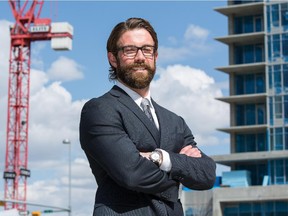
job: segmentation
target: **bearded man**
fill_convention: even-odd
[[[195,190],[206,190],[212,188],[215,180],[215,162],[198,148],[193,135],[183,118],[157,104],[150,96],[150,84],[155,74],[158,54],[158,41],[156,32],[147,20],[140,18],[130,18],[123,22],[117,24],[112,31],[107,42],[107,54],[110,65],[110,79],[117,83],[112,89],[101,97],[89,100],[82,109],[80,123],[80,143],[87,157],[98,186],[95,199],[93,216],[180,216],[184,215],[179,193],[180,184]]]

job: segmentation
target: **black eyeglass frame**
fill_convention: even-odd
[[[138,52],[140,49],[142,53],[145,58],[153,58],[156,51],[155,46],[151,45],[144,45],[141,47],[136,46],[132,45],[126,45],[128,46],[123,46],[118,48],[117,51],[122,51],[125,56],[129,58],[135,58],[138,53]],[[125,50],[126,48],[135,48],[138,50],[134,53],[136,54],[130,55],[125,52]],[[148,47],[153,49],[153,52],[152,53],[147,55],[147,52],[146,55],[143,51],[143,48],[147,48]]]

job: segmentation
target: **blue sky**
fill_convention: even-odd
[[[31,85],[29,127],[29,165],[32,175],[28,180],[28,201],[58,206],[67,206],[67,170],[68,148],[61,143],[64,138],[70,138],[72,147],[72,202],[73,216],[91,215],[96,186],[87,161],[80,147],[78,139],[78,128],[80,111],[85,101],[93,97],[100,96],[112,87],[113,83],[108,81],[108,69],[109,65],[106,56],[106,41],[112,29],[118,22],[123,21],[130,17],[141,17],[149,20],[157,32],[159,41],[159,56],[157,64],[157,76],[151,85],[152,97],[162,105],[174,111],[185,118],[194,134],[200,148],[209,155],[228,153],[229,137],[225,134],[216,130],[229,124],[228,105],[216,100],[215,97],[228,96],[228,76],[214,68],[228,65],[227,46],[215,40],[215,38],[227,35],[227,22],[226,17],[216,12],[214,8],[225,6],[227,1],[58,1],[46,1],[42,10],[41,18],[51,18],[53,22],[69,22],[74,28],[73,51],[56,52],[50,48],[50,41],[32,43]],[[9,47],[9,27],[14,21],[8,2],[0,1],[0,28],[0,108],[4,111],[0,113],[0,172],[4,171],[4,155],[6,143],[7,95]],[[0,200],[3,196],[4,182],[0,178]],[[67,213],[60,213],[56,215],[67,215]],[[221,173],[221,168],[216,172]]]

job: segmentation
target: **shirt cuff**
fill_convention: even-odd
[[[167,172],[171,172],[170,171],[172,167],[172,166],[169,153],[162,149],[158,149],[162,152],[163,158],[162,165],[161,163],[160,169]]]

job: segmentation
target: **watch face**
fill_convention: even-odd
[[[151,159],[154,161],[159,161],[160,157],[159,153],[155,152],[152,154],[151,155]]]

